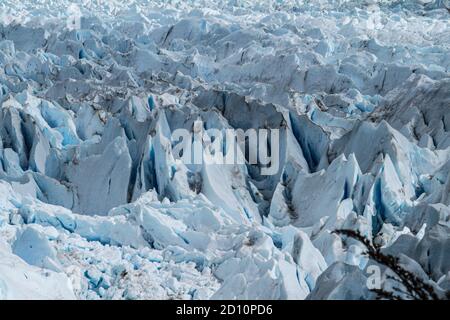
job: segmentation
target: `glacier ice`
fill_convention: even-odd
[[[182,1],[23,1],[5,0],[0,5],[0,299],[374,299],[376,295],[367,288],[368,269],[374,265],[359,242],[341,239],[335,229],[357,229],[386,252],[400,257],[400,263],[440,291],[450,290],[450,24],[446,0],[380,1],[332,0]],[[235,152],[245,163],[231,164],[184,163],[174,151],[178,141],[172,137],[178,128],[201,134],[215,128],[222,133],[229,129],[279,129],[278,169],[266,176],[261,165],[249,163],[249,151],[239,147]],[[211,151],[212,138],[196,142],[202,156]],[[223,154],[231,147],[223,144]]]

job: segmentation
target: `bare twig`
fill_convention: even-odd
[[[334,232],[354,239],[362,243],[366,248],[366,254],[373,260],[378,263],[387,267],[393,271],[396,276],[390,278],[401,284],[406,290],[406,292],[397,288],[392,288],[395,290],[409,297],[414,300],[440,300],[439,296],[435,291],[434,287],[424,281],[424,280],[413,273],[405,269],[399,262],[399,258],[391,255],[382,253],[380,246],[375,245],[366,237],[362,235],[359,231],[345,229],[337,230]],[[387,291],[383,289],[371,289],[371,291],[375,292],[378,298],[382,299],[403,300],[403,298],[393,292]],[[445,296],[450,296],[448,291]]]

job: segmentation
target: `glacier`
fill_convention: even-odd
[[[0,0],[0,299],[376,299],[376,295],[367,285],[374,262],[365,255],[362,243],[336,235],[338,229],[355,229],[382,248],[383,252],[400,257],[401,264],[441,292],[450,291],[450,2],[443,0],[285,0],[220,0],[30,1]],[[278,169],[266,176],[262,165],[250,163],[245,147],[236,151],[243,163],[232,164],[184,163],[174,151],[174,131],[181,129],[196,132],[236,129],[270,129],[279,132]],[[195,141],[202,155],[207,153],[214,141]],[[392,285],[387,268],[381,269],[386,287]]]

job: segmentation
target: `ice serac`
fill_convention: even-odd
[[[409,139],[415,142],[421,146],[432,150],[437,149],[447,149],[450,145],[448,130],[450,122],[450,102],[448,94],[450,87],[450,83],[448,79],[444,79],[439,81],[434,80],[424,75],[412,75],[403,85],[389,93],[389,101],[386,105],[381,107],[375,114],[377,118],[384,118],[395,128],[401,132]]]
[[[0,298],[13,300],[22,299],[30,299],[71,300],[76,298],[71,284],[69,279],[65,274],[56,272],[29,264],[11,252],[8,244],[2,241],[0,244],[0,255],[1,259],[0,266]]]
[[[304,231],[299,231],[295,230],[286,230],[284,234],[283,243],[283,250],[289,252],[300,269],[299,275],[303,275],[305,281],[310,289],[314,288],[318,277],[327,267],[327,265],[321,253],[312,243],[308,235]]]
[[[162,110],[158,115],[156,126],[156,132],[153,140],[153,147],[157,186],[159,194],[174,201],[178,200],[193,193],[189,186],[187,178],[187,167],[181,162],[177,162],[172,153],[171,131],[164,111]]]
[[[312,300],[366,300],[374,298],[373,294],[367,288],[366,283],[367,279],[361,270],[356,267],[341,262],[337,262],[332,265],[318,278],[318,282],[315,289],[308,295],[307,299]]]
[[[450,201],[450,38],[447,0],[378,1],[336,0],[186,1],[182,3],[157,0],[113,1],[3,1],[0,10],[0,299],[376,299],[376,295],[367,289],[368,267],[375,266],[361,243],[334,232],[338,229],[355,229],[390,255],[399,256],[399,264],[423,278],[441,294],[450,289],[449,241]],[[231,129],[250,138],[251,130],[268,130],[257,142],[258,147],[224,141],[220,145],[212,130],[224,135]],[[270,166],[251,157],[260,146],[278,148],[270,152]],[[180,128],[192,135],[182,143],[193,144],[195,155],[189,159],[176,134]],[[236,157],[231,165],[206,162],[212,155],[227,156],[232,150]],[[392,289],[396,284],[387,278],[382,284]],[[382,276],[391,274],[382,267]]]
[[[333,226],[338,218],[345,219],[347,214],[353,209],[351,198],[354,196],[355,187],[361,174],[355,155],[351,154],[348,159],[344,155],[334,160],[326,170],[322,170],[311,174],[299,174],[291,192],[298,196],[293,197],[292,203],[295,211],[298,217],[294,223],[296,225],[306,227],[311,226],[318,222],[321,218],[327,217]],[[350,211],[346,210],[338,210],[340,204],[347,199],[350,199]],[[325,188],[318,192],[318,187]]]
[[[91,214],[106,215],[110,209],[127,201],[128,195],[128,185],[130,176],[131,164],[131,160],[126,143],[122,137],[117,137],[106,146],[102,154],[95,154],[77,158],[79,155],[75,154],[71,164],[66,169],[66,174],[69,181],[74,187],[77,196],[78,202],[73,209],[76,212]]]
[[[212,298],[219,299],[304,299],[309,291],[307,283],[299,274],[301,272],[291,257],[284,254],[273,247],[273,243],[271,239],[261,231],[251,230],[240,244],[239,242],[236,252],[232,256],[220,265],[215,274],[218,278],[224,280],[223,284],[220,289],[216,292]]]
[[[56,251],[51,246],[47,238],[34,228],[28,226],[12,245],[13,253],[20,257],[29,264],[42,268],[49,269],[57,272],[61,271],[56,255]]]

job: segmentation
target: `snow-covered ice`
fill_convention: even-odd
[[[333,230],[355,229],[382,246],[383,251],[401,257],[401,263],[440,290],[450,290],[450,3],[445,0],[362,0],[236,0],[220,0],[30,1],[0,0],[0,299],[375,299],[367,284],[367,268],[374,265],[363,253],[364,247],[356,241],[343,241]],[[273,174],[265,175],[260,164],[186,164],[175,153],[173,134],[178,128],[200,133],[212,128],[224,132],[228,129],[279,129],[279,165]],[[214,141],[199,141],[202,155]],[[250,157],[244,150],[237,150],[238,158]]]

